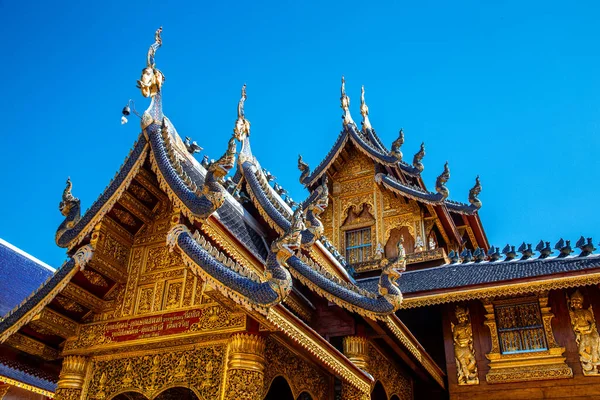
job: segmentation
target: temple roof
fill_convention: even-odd
[[[4,277],[0,282],[0,318],[5,316],[8,312],[17,306],[33,292],[52,275],[55,269],[17,248],[0,238],[0,275]]]
[[[57,383],[36,376],[27,372],[21,370],[7,363],[0,361],[0,381],[5,381],[11,384],[24,384],[31,387],[25,388],[28,390],[37,392],[46,395],[53,393],[56,389]],[[35,390],[35,388],[40,389],[42,390]],[[14,383],[10,381],[15,381]]]

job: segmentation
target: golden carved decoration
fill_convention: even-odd
[[[329,389],[329,377],[318,368],[312,364],[300,357],[282,343],[270,337],[266,341],[265,359],[267,360],[265,371],[263,398],[268,391],[273,380],[278,376],[283,376],[289,384],[293,394],[294,398],[298,398],[302,392],[308,392],[313,400],[324,400],[328,399]]]
[[[89,309],[97,313],[101,312],[106,306],[106,303],[101,299],[84,289],[77,285],[71,282],[61,291],[61,295],[67,298],[80,304],[84,307]]]
[[[129,278],[127,284],[123,306],[122,312],[122,316],[131,315],[133,309],[135,296],[137,291],[137,283],[139,275],[139,272],[143,264],[143,258],[144,252],[143,248],[136,248],[132,249],[133,255],[131,258],[129,266]]]
[[[368,372],[373,376],[375,380],[380,382],[384,387],[389,398],[395,395],[401,400],[413,400],[413,395],[412,382],[410,376],[407,372],[402,370],[392,361],[384,356],[382,352],[372,344],[368,344],[368,355],[369,359],[368,366]]]
[[[486,356],[490,361],[489,365],[490,369],[486,376],[486,382],[491,383],[498,383],[570,378],[573,376],[572,369],[567,365],[563,356],[565,348],[558,345],[555,341],[551,325],[551,320],[554,316],[548,306],[548,299],[546,295],[516,299],[492,301],[483,301],[486,312],[484,324],[490,329],[492,348]],[[495,313],[495,306],[504,306],[514,304],[524,304],[529,303],[533,301],[538,302],[540,311],[546,348],[535,351],[522,352],[506,354],[502,353],[498,331],[498,325]]]
[[[224,398],[228,400],[259,400],[262,398],[265,360],[264,355],[266,343],[262,337],[250,334],[240,333],[232,336],[229,341],[228,346],[228,355],[227,372]]]
[[[10,388],[10,386],[11,385],[7,384],[0,383],[0,400],[2,400],[7,393]]]
[[[267,317],[268,321],[272,323],[298,344],[309,352],[331,369],[344,381],[349,383],[353,387],[358,388],[358,392],[369,393],[370,388],[372,381],[344,357],[339,356],[330,344],[317,334],[303,329],[296,318],[275,307],[269,310]]]
[[[30,354],[41,357],[42,359],[49,360],[54,360],[59,358],[59,352],[55,349],[50,347],[43,343],[24,335],[19,333],[15,333],[7,339],[5,343],[15,348]]]
[[[341,400],[370,400],[371,398],[370,394],[370,390],[365,391],[361,391],[360,389],[345,382],[342,382]]]
[[[139,292],[137,304],[138,304],[137,313],[142,314],[148,313],[152,311],[154,296],[154,289],[156,288],[152,285],[148,287],[140,287]]]
[[[183,288],[183,281],[178,281],[174,282],[167,282],[168,287],[166,293],[165,299],[165,303],[163,309],[169,310],[181,307],[180,306]]]
[[[55,298],[57,302],[57,303],[61,305],[65,310],[74,312],[79,313],[84,311],[83,307],[82,307],[77,303],[76,302],[65,297],[61,295],[59,295]]]
[[[31,392],[40,394],[49,398],[56,398],[55,393],[45,390],[41,389],[37,387],[26,384],[8,377],[0,375],[0,382],[3,382],[4,384],[25,389],[26,390]]]
[[[82,273],[88,281],[92,284],[96,286],[103,287],[108,287],[108,282],[99,274],[93,271],[85,269],[81,271]]]
[[[222,343],[209,345],[190,347],[183,349],[164,349],[158,353],[150,353],[121,358],[107,357],[101,357],[94,362],[92,375],[88,391],[89,398],[101,400],[110,399],[115,395],[127,391],[134,391],[142,393],[148,398],[152,398],[165,389],[170,387],[177,386],[189,387],[200,399],[218,399],[220,396],[225,357],[225,347]]]
[[[574,332],[579,354],[580,361],[584,375],[589,376],[600,376],[598,368],[600,365],[600,340],[591,303],[587,309],[583,309],[584,297],[577,289],[569,298],[567,295],[567,300],[571,324]]]
[[[129,188],[133,194],[140,200],[144,202],[148,203],[153,201],[153,198],[149,192],[143,187],[135,183],[132,183]]]
[[[458,385],[475,385],[479,383],[475,353],[473,345],[473,336],[470,318],[468,309],[457,306],[455,312],[457,324],[451,323],[451,327],[458,380]]]
[[[128,212],[120,209],[115,208],[113,212],[118,220],[125,225],[132,227],[136,227],[136,221],[134,217]]]
[[[87,363],[87,357],[74,355],[64,357],[58,383],[58,388],[82,389],[84,381]]]
[[[348,337],[343,338],[343,351],[350,361],[351,361],[358,367],[366,371],[368,362],[368,348],[369,344],[366,338],[357,336]]]
[[[164,244],[160,247],[149,248],[145,268],[145,273],[152,272],[162,269],[175,268],[179,268],[183,266],[183,262],[177,253],[168,252],[170,251]]]

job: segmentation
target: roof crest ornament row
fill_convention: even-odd
[[[341,86],[341,95],[340,99],[341,103],[341,107],[344,111],[344,115],[342,116],[343,120],[343,126],[345,127],[351,124],[355,124],[351,116],[349,108],[350,104],[350,99],[347,95],[345,89],[345,79],[342,75]]]
[[[363,118],[363,119],[361,123],[363,132],[372,128],[368,115],[369,113],[369,109],[365,101],[365,92],[364,85],[362,85],[361,90],[361,101],[360,112]]]

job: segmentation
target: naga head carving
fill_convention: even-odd
[[[298,207],[293,214],[292,222],[288,230],[279,238],[274,241],[271,246],[271,251],[276,254],[277,261],[280,265],[284,265],[289,258],[294,255],[301,245],[302,237],[301,233],[305,228],[303,213],[301,207]]]
[[[223,156],[217,160],[212,162],[207,169],[208,173],[212,173],[215,179],[221,179],[226,176],[235,164],[236,146],[235,138],[231,137],[228,143],[228,148]]]
[[[71,190],[72,188],[72,184],[69,177],[66,182],[66,186],[63,192],[62,199],[59,205],[59,210],[63,216],[67,217],[74,206],[78,206],[80,204],[80,200],[72,195]]]
[[[398,138],[394,141],[392,142],[391,151],[391,155],[393,156],[399,161],[402,159],[403,155],[401,151],[401,147],[404,143],[404,133],[402,127],[399,132]]]
[[[475,185],[470,189],[469,194],[469,202],[478,209],[481,208],[482,203],[481,202],[478,197],[482,189],[479,176],[476,177]]]
[[[304,163],[303,159],[301,155],[299,155],[298,160],[298,168],[301,172],[305,172],[309,170],[309,166],[305,161]]]
[[[147,66],[143,69],[141,77],[137,82],[137,87],[141,90],[143,97],[153,97],[160,91],[165,78],[162,72],[155,67],[155,62],[154,58],[157,49],[161,47],[162,43],[161,32],[162,34],[162,26],[155,32],[155,41],[149,48],[147,56]]]
[[[316,197],[313,201],[308,204],[307,210],[313,212],[314,215],[317,216],[323,213],[328,205],[328,179],[326,175],[323,180],[321,185],[315,189]]]

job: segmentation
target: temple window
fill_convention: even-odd
[[[358,229],[346,231],[346,260],[351,264],[359,263],[370,259],[371,255],[371,249],[372,245],[371,240],[371,227]]]
[[[495,305],[495,311],[500,348],[502,354],[510,354],[546,350],[547,346],[542,318],[538,301],[524,302],[526,303]]]

